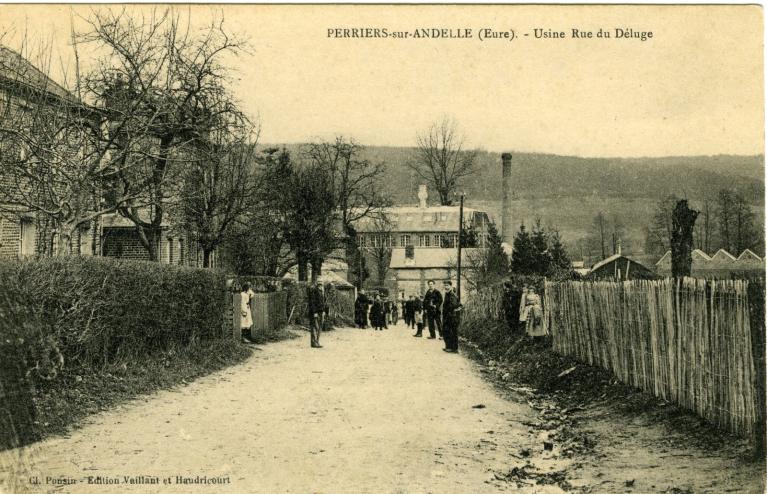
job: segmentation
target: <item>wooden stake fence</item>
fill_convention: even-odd
[[[747,436],[753,436],[764,417],[763,410],[757,404],[759,387],[764,385],[755,365],[752,353],[752,337],[764,339],[764,330],[752,332],[749,314],[748,280],[706,280],[685,278],[681,280],[641,280],[622,282],[584,282],[546,283],[544,310],[555,351],[610,370],[622,381],[693,411],[721,428]],[[763,299],[752,303],[763,304]]]

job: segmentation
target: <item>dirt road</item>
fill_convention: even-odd
[[[68,437],[46,441],[25,451],[42,485],[47,477],[76,479],[76,484],[57,487],[54,492],[190,492],[190,485],[176,484],[176,477],[217,477],[230,484],[194,485],[195,492],[486,492],[493,468],[506,467],[505,449],[533,441],[524,430],[513,425],[535,415],[528,406],[501,399],[462,356],[441,352],[442,341],[413,338],[403,325],[383,332],[343,329],[323,334],[323,350],[311,350],[305,337],[259,348],[247,363],[207,377],[177,390],[162,392],[94,417],[92,422]],[[171,485],[125,484],[124,475],[140,481],[171,478]],[[119,485],[88,484],[87,476],[119,480]],[[16,484],[30,489],[28,472],[19,473]],[[50,483],[41,490],[54,488]]]
[[[157,393],[96,416],[69,437],[55,438],[25,449],[0,454],[0,492],[226,492],[275,493],[280,492],[379,493],[563,492],[556,485],[537,485],[534,477],[525,485],[499,480],[498,473],[530,462],[542,471],[555,472],[572,466],[572,460],[556,460],[557,448],[544,452],[541,431],[527,426],[540,417],[522,398],[502,399],[466,357],[441,352],[442,341],[413,338],[403,325],[382,332],[343,329],[323,334],[323,350],[308,349],[308,337],[259,347],[247,362],[174,390]],[[579,478],[581,487],[595,480],[590,476]]]

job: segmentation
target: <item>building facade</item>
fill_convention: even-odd
[[[722,279],[745,278],[756,276],[765,276],[765,260],[747,248],[737,258],[722,248],[711,257],[701,250],[695,249],[692,254],[691,276],[701,278],[713,278]],[[663,276],[671,276],[671,251],[667,251],[664,255],[656,264],[655,268],[657,273]]]
[[[385,209],[381,218],[366,218],[357,224],[357,243],[364,256],[371,275],[365,284],[368,287],[383,286],[402,297],[424,293],[429,279],[441,285],[444,280],[456,281],[457,255],[460,208],[456,206],[429,206],[427,187],[421,184],[418,195],[419,204],[415,206],[398,206]],[[470,269],[467,252],[485,247],[487,236],[487,230],[490,220],[487,213],[470,207],[464,207],[464,227],[468,245],[464,244],[463,267]],[[384,282],[377,279],[375,265],[383,255],[388,257],[388,268]],[[468,286],[462,282],[462,292]]]

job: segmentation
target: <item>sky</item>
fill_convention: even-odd
[[[193,27],[202,27],[214,16],[223,16],[226,29],[249,40],[250,51],[227,61],[232,68],[232,91],[248,114],[262,122],[261,141],[272,144],[302,142],[346,134],[367,145],[414,146],[418,135],[446,115],[459,124],[468,146],[493,151],[535,152],[596,157],[622,157],[764,153],[764,89],[762,9],[757,6],[316,6],[198,5],[176,9],[190,16]],[[25,39],[28,53],[39,52],[39,46],[52,46],[51,76],[61,82],[63,73],[73,74],[70,30],[83,31],[92,9],[106,7],[51,5],[1,5],[0,10],[0,42],[18,50]],[[465,39],[369,39],[328,37],[329,28],[375,28],[411,32],[420,28],[472,29],[472,37]],[[615,28],[654,32],[652,39],[614,38]],[[596,34],[600,28],[613,34],[613,38],[572,39],[572,28]],[[479,31],[486,28],[499,32],[514,32],[515,39],[477,39]],[[565,31],[566,39],[535,38],[535,29]],[[150,12],[151,6],[126,6],[132,16]],[[89,53],[80,53],[82,65],[88,67]]]

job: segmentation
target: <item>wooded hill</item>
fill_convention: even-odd
[[[569,245],[586,236],[597,212],[620,217],[627,229],[624,244],[625,250],[641,253],[645,226],[650,223],[655,206],[660,199],[670,194],[688,198],[694,206],[705,198],[715,202],[718,191],[723,188],[733,188],[746,197],[753,206],[759,222],[764,220],[764,156],[734,156],[730,155],[648,158],[586,158],[534,153],[516,153],[512,151],[512,205],[514,221],[530,224],[539,216],[545,225],[557,227]],[[413,153],[413,148],[372,146],[365,149],[365,158],[387,163],[386,176],[380,185],[397,204],[416,204],[418,185],[424,182],[405,165]],[[479,152],[476,172],[464,180],[463,190],[467,193],[467,205],[487,210],[497,221],[499,217],[502,192],[500,153]],[[295,154],[299,145],[288,145],[288,149]],[[430,190],[430,203],[436,202],[436,194]]]

